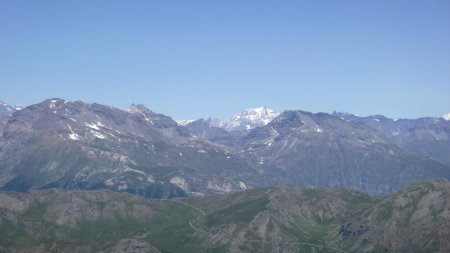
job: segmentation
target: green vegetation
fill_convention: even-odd
[[[243,224],[250,222],[258,213],[267,210],[266,205],[270,202],[266,197],[262,197],[257,199],[246,202],[237,203],[210,214],[206,215],[206,224],[208,227],[212,227],[220,225],[232,223]]]
[[[379,252],[405,252],[417,250],[424,252],[446,252],[446,244],[439,243],[450,229],[447,224],[442,222],[449,207],[450,184],[446,181],[434,181],[430,183],[414,185],[388,197],[374,197],[351,190],[304,190],[288,186],[265,189],[257,189],[214,197],[196,197],[173,200],[151,200],[127,194],[108,191],[84,191],[54,190],[36,191],[25,194],[11,193],[0,193],[0,226],[0,252],[7,252],[16,249],[31,249],[35,252],[77,252],[110,252],[123,239],[144,244],[130,247],[130,253],[135,248],[150,247],[155,252],[271,252],[278,250],[289,252],[359,252],[365,250]]]

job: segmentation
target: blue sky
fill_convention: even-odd
[[[132,103],[141,103],[153,110],[178,118],[192,119],[210,116],[226,118],[247,107],[266,106],[276,110],[299,109],[315,112],[347,111],[362,115],[382,114],[395,118],[413,118],[423,116],[440,116],[450,111],[450,1],[380,1],[241,1],[194,0],[190,1],[110,0],[68,1],[64,0],[10,1],[0,1],[0,99],[12,104],[20,103],[27,105],[52,97],[106,104],[121,108],[127,107]]]

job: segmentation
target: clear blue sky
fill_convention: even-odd
[[[362,115],[382,114],[395,118],[403,117],[440,116],[450,111],[450,0],[414,1],[381,0],[369,1],[316,1],[210,0],[154,1],[148,0],[96,1],[40,0],[20,1],[0,0],[0,99],[12,104],[20,103],[27,105],[52,97],[106,104],[121,108],[127,107],[132,103],[141,103],[153,110],[178,118],[192,119],[210,116],[224,119],[247,107],[266,106],[276,110],[299,109],[315,112],[347,111]]]

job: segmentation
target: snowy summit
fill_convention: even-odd
[[[0,102],[0,117],[4,117],[4,116],[8,117],[12,115],[15,111],[21,110],[24,107],[20,105],[16,105],[14,106],[10,105],[1,101]]]
[[[229,131],[233,131],[248,130],[268,124],[272,120],[280,114],[268,108],[264,107],[259,107],[257,108],[249,108],[235,115],[229,120],[223,121],[219,124],[219,126]]]
[[[189,125],[188,124],[193,122],[195,120],[187,120],[181,119],[183,120],[174,120],[176,121],[178,125],[183,126]]]
[[[448,121],[450,121],[450,113],[447,114],[441,117]]]

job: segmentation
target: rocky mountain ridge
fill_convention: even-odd
[[[349,122],[364,124],[375,129],[384,136],[389,139],[392,143],[409,152],[424,156],[428,156],[445,164],[450,165],[450,122],[443,118],[429,117],[414,119],[400,119],[394,120],[381,115],[362,117],[346,113],[335,113],[332,114]]]
[[[253,169],[227,149],[213,143],[208,143],[191,136],[172,119],[164,115],[154,113],[139,104],[125,110],[97,104],[87,104],[79,101],[71,102],[60,99],[50,99],[41,103],[27,107],[13,114],[3,127],[3,135],[1,139],[0,162],[0,184],[2,189],[15,190],[24,190],[50,187],[96,189],[105,188],[159,198],[182,196],[189,194],[204,194],[210,192],[224,192],[241,189],[239,178],[248,178],[247,184],[252,184],[250,174],[254,174]]]
[[[23,108],[23,106],[19,105],[17,105],[13,106],[1,101],[0,102],[0,118],[3,117],[7,117],[11,116],[14,112],[19,110]]]
[[[322,188],[337,187],[342,187],[362,190],[374,194],[385,194],[391,192],[399,185],[407,185],[414,178],[438,178],[443,177],[448,178],[449,168],[431,159],[409,154],[391,143],[388,139],[372,128],[358,123],[350,123],[337,117],[324,113],[315,114],[302,111],[285,111],[267,125],[255,129],[238,140],[237,147],[249,156],[255,165],[269,173],[275,171],[282,172],[275,176],[296,185]]]
[[[450,178],[450,168],[430,158],[407,152],[392,143],[389,138],[381,134],[374,128],[358,122],[350,122],[325,113],[314,114],[302,111],[285,111],[267,124],[250,130],[229,132],[217,127],[212,127],[209,120],[199,120],[182,127],[170,117],[153,112],[141,105],[135,105],[123,110],[104,105],[84,103],[80,101],[72,102],[61,99],[49,99],[37,104],[29,106],[0,122],[0,189],[22,191],[47,188],[106,189],[128,192],[155,198],[168,198],[184,196],[223,193],[273,185],[287,182],[295,185],[313,188],[324,188],[341,187],[360,190],[374,194],[388,194],[414,181],[438,178]]]

